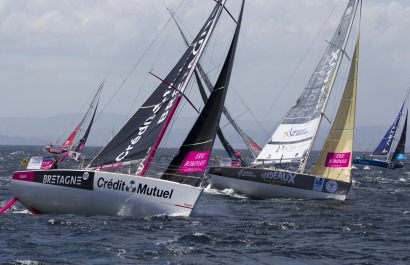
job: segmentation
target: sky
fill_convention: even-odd
[[[136,110],[160,81],[148,74],[149,70],[158,75],[164,77],[184,50],[184,45],[170,16],[169,10],[173,11],[189,39],[197,33],[215,4],[213,0],[86,0],[0,0],[0,117],[28,117],[43,118],[82,111],[104,78],[109,75],[101,99],[100,110],[125,115]],[[227,106],[233,116],[247,121],[254,116],[258,121],[279,120],[296,100],[307,83],[337,25],[347,2],[339,0],[247,0],[244,15],[227,102]],[[365,0],[363,4],[360,32],[360,54],[356,125],[380,125],[392,123],[410,83],[410,32],[410,1]],[[233,33],[234,23],[225,11],[208,48],[203,63],[208,70],[217,68],[221,63]],[[240,0],[228,0],[226,6],[234,17],[238,17]],[[215,81],[217,70],[211,72],[211,78]],[[190,93],[194,99],[198,97],[192,88]]]

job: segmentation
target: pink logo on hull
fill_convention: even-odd
[[[32,171],[25,171],[21,172],[15,172],[13,175],[12,179],[17,180],[27,181],[32,182],[34,181],[34,172]]]
[[[190,172],[194,172],[205,171],[207,164],[209,159],[210,151],[204,151],[200,152],[194,151],[190,151],[186,156],[178,172],[185,173]]]
[[[325,166],[325,167],[336,168],[344,167],[348,167],[350,162],[351,152],[342,153],[338,153],[328,152],[326,159]]]

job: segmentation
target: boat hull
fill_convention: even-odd
[[[368,159],[356,158],[357,159],[353,159],[352,163],[356,165],[360,164],[363,165],[375,166],[384,168],[393,169],[398,169],[403,168],[403,164],[401,163],[397,163],[384,161]]]
[[[14,173],[11,183],[11,191],[13,196],[26,208],[32,213],[41,214],[62,214],[101,215],[115,216],[119,215],[143,217],[164,214],[168,215],[189,216],[202,192],[202,188],[187,185],[153,178],[108,172],[84,170],[34,170],[32,171],[19,171]]]
[[[351,186],[351,183],[328,179],[321,177],[285,171],[255,168],[231,167],[211,167],[209,171],[210,181],[213,186],[218,189],[230,188],[247,195],[258,199],[283,198],[314,199],[326,199],[328,198],[340,200],[345,200]]]

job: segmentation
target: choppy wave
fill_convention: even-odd
[[[216,190],[210,186],[206,188],[190,217],[159,215],[145,218],[66,215],[35,215],[30,213],[17,202],[5,213],[0,215],[1,250],[0,263],[8,264],[227,264],[406,264],[410,262],[408,247],[409,238],[410,194],[409,170],[387,170],[372,168],[365,170],[355,168],[353,186],[347,201],[282,199],[254,200],[230,190]],[[10,177],[15,169],[19,167],[22,155],[38,152],[37,147],[24,147],[24,151],[19,151],[19,147],[0,148],[0,205],[4,205],[11,198]]]

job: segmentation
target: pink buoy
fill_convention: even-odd
[[[5,205],[4,206],[4,207],[0,209],[0,213],[2,213],[6,211],[17,199],[14,197]]]

